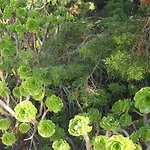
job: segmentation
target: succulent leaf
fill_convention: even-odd
[[[48,138],[52,136],[55,132],[55,124],[50,120],[42,120],[39,122],[38,129],[38,133],[43,137]]]
[[[33,102],[27,101],[29,100],[25,100],[23,101],[18,104],[17,105],[14,110],[15,110],[15,117],[18,121],[23,122],[30,122],[36,118],[37,109],[35,107],[32,103]]]

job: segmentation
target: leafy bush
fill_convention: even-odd
[[[0,134],[2,145],[6,145],[0,149],[52,149],[59,150],[80,149],[82,144],[82,149],[93,150],[91,149],[114,150],[132,150],[149,149],[149,115],[150,111],[149,104],[149,68],[150,64],[149,59],[149,5],[148,1],[141,3],[137,9],[138,15],[134,11],[134,4],[130,1],[112,0],[108,1],[104,0],[100,2],[97,0],[93,1],[94,3],[81,0],[77,1],[64,0],[34,1],[24,0],[0,0],[0,130]],[[99,3],[101,6],[95,5]]]

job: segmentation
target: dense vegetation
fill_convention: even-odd
[[[150,150],[150,120],[149,116],[150,110],[150,18],[150,0],[133,1],[127,0],[95,0],[91,1],[75,0],[0,0],[0,101],[0,149],[3,150],[105,150]]]

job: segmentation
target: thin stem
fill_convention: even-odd
[[[125,136],[129,137],[129,135],[127,131],[123,129],[118,130],[123,133],[124,133]]]
[[[92,146],[87,132],[86,131],[83,135],[84,139],[86,143],[86,149],[88,150],[92,150]]]
[[[34,129],[32,134],[29,138],[25,139],[24,140],[24,141],[32,140],[37,130],[37,126],[38,122],[35,120],[33,120]],[[31,141],[31,142],[32,142],[33,141]]]
[[[42,100],[41,102],[40,109],[39,113],[36,118],[39,118],[42,114],[42,110],[43,112],[44,104]]]
[[[82,113],[83,111],[83,110],[78,100],[76,100],[78,106],[81,111]]]
[[[73,142],[67,135],[65,138],[71,146],[72,148],[72,150],[75,150],[75,147]]]
[[[98,135],[100,131],[100,130],[98,122],[96,122],[96,130],[97,128],[96,135]]]
[[[145,125],[148,123],[148,116],[145,112],[143,115],[144,126]]]
[[[6,102],[6,103],[9,107],[10,99],[10,98],[6,90],[5,92],[7,97]]]
[[[150,150],[150,144],[149,144],[146,150]]]
[[[14,111],[7,105],[0,99],[0,105],[7,111],[14,117]]]
[[[48,112],[50,110],[47,109],[43,114],[41,120],[43,120]]]
[[[2,108],[0,106],[0,113],[3,115],[8,116],[12,116]]]

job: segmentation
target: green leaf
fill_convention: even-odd
[[[69,125],[69,129],[68,130],[71,135],[76,136],[80,136],[84,134],[86,132],[90,132],[92,129],[92,127],[88,125],[89,123],[89,118],[85,116],[76,115],[73,119],[70,120]]]
[[[138,137],[143,141],[150,141],[150,125],[145,125],[147,126],[143,126],[139,129],[138,133]]]
[[[55,126],[55,133],[49,138],[53,141],[63,139],[65,138],[65,133],[64,129],[58,126]]]
[[[1,119],[0,122],[0,130],[6,130],[10,127],[11,123],[10,119],[6,118],[5,119]]]
[[[38,133],[43,137],[48,138],[52,136],[55,132],[55,124],[50,120],[42,120],[39,122],[38,129]]]
[[[19,98],[21,95],[20,91],[20,87],[15,87],[12,92],[13,92],[13,95],[17,98]]]
[[[108,138],[106,136],[100,135],[101,136],[97,136],[92,139],[92,145],[94,146],[94,150],[106,150],[106,145]]]
[[[19,131],[21,131],[23,133],[27,133],[29,131],[30,127],[31,126],[27,123],[21,123],[19,126]]]
[[[132,141],[131,140],[130,141],[128,137],[124,137],[121,135],[114,135],[112,136],[108,139],[108,140],[106,144],[106,150],[136,150],[136,147]]]
[[[7,83],[4,81],[0,81],[0,94],[5,91],[6,87],[7,87]]]
[[[33,76],[34,77],[28,77],[23,84],[23,88],[24,88],[26,92],[29,92],[29,94],[34,96],[35,95],[39,95],[40,93],[41,91],[42,93],[42,83],[40,79]]]
[[[89,118],[91,123],[92,122],[96,122],[100,120],[101,119],[101,115],[98,109],[94,108],[89,108],[91,109],[88,109],[87,115]]]
[[[6,133],[2,135],[2,143],[5,145],[9,146],[13,145],[16,141],[16,138],[14,134],[12,133]]]
[[[33,19],[29,18],[26,23],[26,28],[27,30],[32,32],[37,30],[39,26],[39,24],[37,20],[35,19]]]
[[[60,139],[61,140],[54,141],[52,145],[52,148],[55,150],[70,150],[70,147],[68,143],[64,140]]]
[[[49,110],[50,111],[52,111],[56,113],[61,110],[61,109],[63,106],[63,104],[62,99],[55,95],[53,95],[49,97],[48,96],[45,103]]]
[[[112,110],[115,114],[119,114],[119,115],[125,112],[129,112],[128,111],[130,108],[132,104],[131,100],[129,99],[125,99],[123,100],[119,100],[112,106]]]
[[[132,122],[132,118],[129,114],[125,113],[126,114],[122,114],[119,121],[121,126],[123,127],[131,125]]]
[[[16,105],[15,110],[14,108],[15,112],[15,117],[18,121],[23,122],[32,122],[32,119],[33,121],[36,117],[37,110],[33,104],[29,100],[25,100]]]
[[[105,130],[111,130],[115,132],[116,131],[120,129],[120,125],[119,120],[117,120],[113,115],[109,115],[106,117],[104,116],[100,122],[100,127],[101,127]]]
[[[134,99],[135,102],[134,103],[135,107],[139,109],[141,113],[150,113],[150,87],[145,87],[143,88],[142,88],[135,94]]]
[[[43,90],[42,91],[39,91],[39,94],[36,93],[36,94],[32,94],[32,97],[34,100],[37,100],[37,101],[42,101],[45,95],[45,93],[43,92]],[[36,94],[37,94],[37,95]]]

